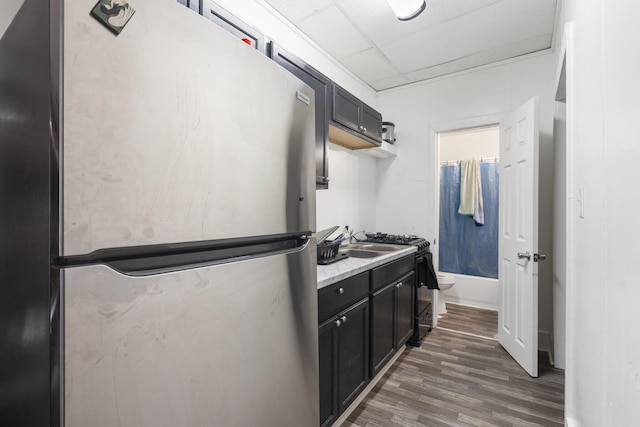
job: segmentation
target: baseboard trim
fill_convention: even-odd
[[[449,303],[464,306],[489,310],[494,311],[498,311],[498,307],[489,304],[485,304],[480,302],[474,301],[448,297],[444,300],[448,305]]]
[[[568,427],[579,427],[580,425],[578,421],[575,418],[568,416],[565,419],[565,426]]]

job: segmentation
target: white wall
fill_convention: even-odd
[[[348,225],[355,230],[375,230],[376,158],[329,143],[329,190],[317,190],[317,231],[335,225],[343,226]],[[241,1],[233,0],[215,0],[220,6],[250,25],[258,29],[285,49],[299,57],[372,107],[377,108],[377,95],[371,88],[355,77],[297,29],[290,24],[262,0]]]
[[[540,162],[541,166],[540,187],[540,230],[539,251],[551,257],[552,237],[552,192],[553,186],[552,139],[555,85],[555,56],[548,53],[532,56],[383,92],[379,93],[379,107],[383,115],[396,124],[398,158],[378,161],[377,225],[379,229],[405,233],[411,232],[423,236],[432,241],[436,235],[436,220],[435,203],[437,183],[435,133],[446,130],[497,123],[504,113],[510,111],[534,96],[540,96]],[[539,270],[539,312],[540,348],[549,349],[553,320],[552,297],[552,277],[550,263],[541,263]]]
[[[555,366],[562,369],[566,368],[566,288],[567,276],[566,269],[567,259],[566,255],[567,249],[566,229],[567,207],[567,193],[566,164],[567,160],[566,143],[566,103],[557,101],[554,122],[554,164],[555,176],[553,226],[553,285],[554,353]]]
[[[640,230],[635,222],[640,209],[637,186],[640,181],[640,168],[636,165],[640,155],[636,125],[640,112],[637,100],[640,93],[640,59],[636,53],[640,50],[640,39],[637,23],[640,19],[640,4],[633,2],[612,2],[604,0],[565,0],[564,22],[573,21],[573,35],[567,43],[567,143],[568,195],[567,334],[566,407],[569,426],[640,426],[640,336],[637,325],[638,302],[640,298],[637,267],[637,243],[640,239]],[[579,196],[582,188],[584,192],[583,201]]]
[[[446,132],[439,134],[439,159],[440,163],[447,161],[463,160],[469,158],[499,158],[500,154],[499,138],[500,134],[498,126],[493,126],[459,131]]]
[[[355,231],[376,229],[375,206],[376,180],[375,181],[376,168],[375,159],[365,154],[333,144],[329,144],[330,176],[329,190],[316,190],[317,202],[317,229],[321,230],[335,225],[346,226]]]

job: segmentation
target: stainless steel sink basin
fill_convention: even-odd
[[[373,258],[384,255],[388,252],[383,252],[367,250],[353,249],[340,249],[339,253],[347,254],[349,257],[360,258]]]
[[[399,246],[401,245],[383,244],[370,243],[362,242],[353,243],[346,246],[350,249],[355,249],[370,250],[384,252],[391,252],[399,250],[407,247]]]
[[[362,242],[358,242],[347,245],[341,247],[339,252],[355,258],[373,258],[384,255],[403,249],[406,249],[406,246],[386,244],[378,244]]]

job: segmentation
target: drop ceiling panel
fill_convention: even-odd
[[[371,48],[343,59],[342,63],[351,71],[365,81],[374,81],[384,79],[398,74],[398,70],[382,55],[375,48]]]
[[[549,48],[552,42],[557,0],[427,0],[426,10],[414,20],[398,21],[385,0],[265,0],[353,73],[376,90],[382,90],[463,70]]]
[[[369,0],[363,8],[363,0],[341,0],[340,7],[375,44],[379,45],[399,40],[411,34],[450,20],[498,2],[502,0],[435,0],[427,1],[426,10],[415,19],[408,21],[401,21],[396,18],[385,0]]]
[[[411,35],[402,40],[385,45],[380,47],[381,51],[392,61],[400,71],[405,73],[460,59],[490,49],[497,49],[496,54],[500,57],[499,48],[520,41],[539,36],[541,30],[544,26],[532,24],[529,17],[532,7],[522,5],[518,9],[515,4],[521,2],[512,0],[508,7],[498,4],[478,10],[442,24]],[[536,46],[534,50],[538,50],[550,47],[550,42],[546,45]],[[509,57],[506,52],[500,59],[505,59]],[[549,21],[552,29],[553,23],[553,16]],[[526,2],[530,5],[536,2]],[[516,12],[521,9],[522,14]],[[497,20],[496,16],[503,16]]]
[[[404,74],[398,74],[391,77],[373,81],[369,83],[372,88],[377,91],[380,91],[388,88],[406,85],[413,82]]]
[[[544,35],[519,42],[509,46],[502,46],[498,49],[491,49],[464,57],[448,62],[421,69],[406,74],[410,81],[421,81],[445,75],[504,60],[505,54],[507,58],[513,58],[540,50],[535,48],[543,41],[548,39],[548,35]]]
[[[371,43],[352,25],[336,6],[331,6],[327,8],[299,21],[297,25],[302,31],[322,47],[335,58],[339,60],[354,54],[358,52],[372,47]]]
[[[269,0],[266,2],[282,14],[286,18],[293,23],[295,23],[302,19],[312,15],[334,4],[332,0],[316,0],[310,1],[302,0]]]

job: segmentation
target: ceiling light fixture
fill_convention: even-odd
[[[403,21],[407,21],[412,19],[418,16],[421,12],[425,10],[426,6],[425,0],[387,0],[387,2],[392,9],[399,20]]]

